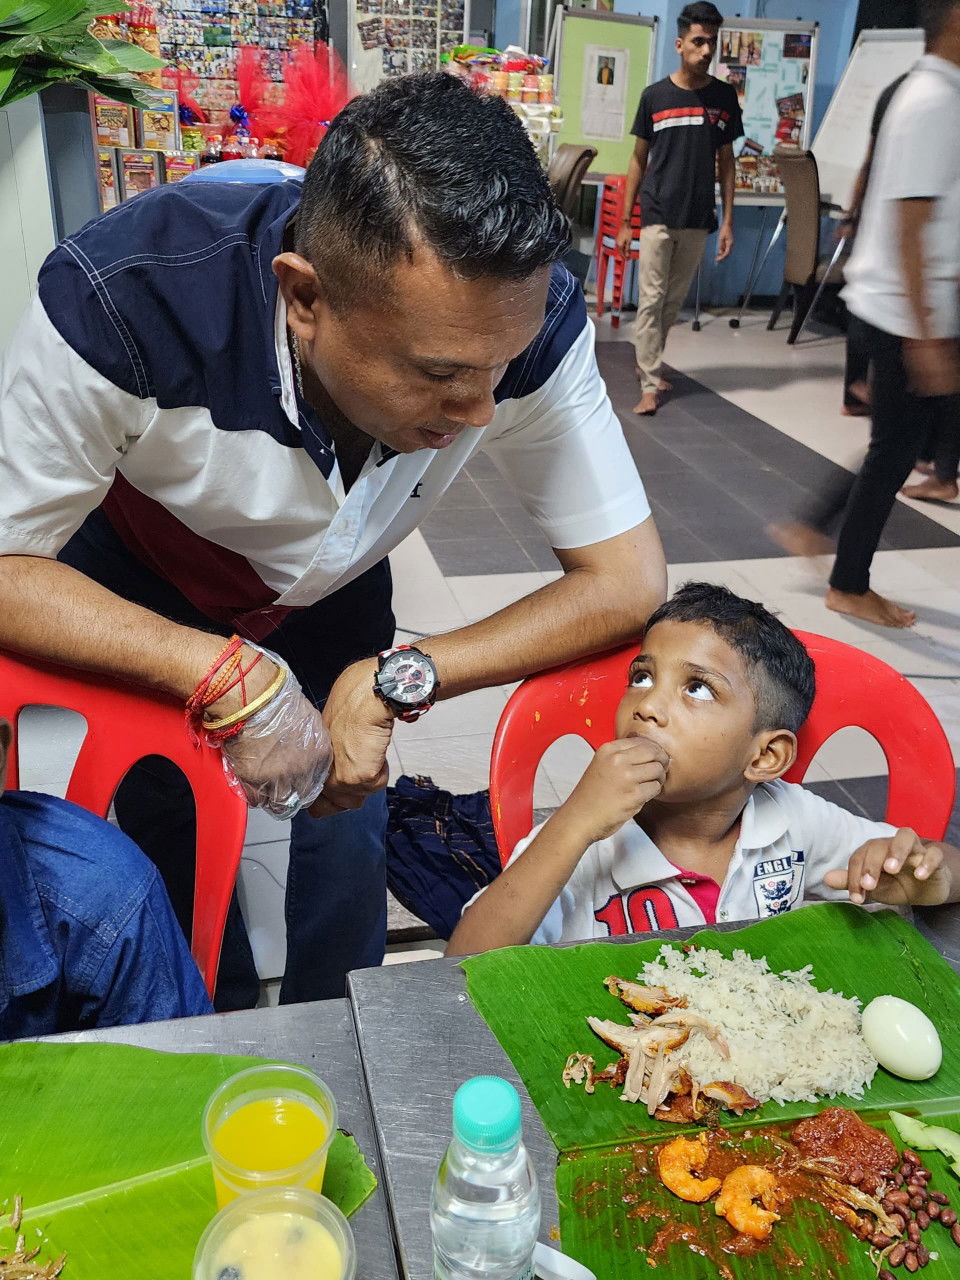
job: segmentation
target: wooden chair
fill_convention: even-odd
[[[795,343],[827,284],[837,287],[843,283],[841,257],[845,242],[840,242],[830,257],[819,256],[820,220],[827,207],[821,203],[817,164],[813,153],[793,146],[778,145],[773,152],[784,189],[786,222],[786,256],[783,285],[767,326],[768,330],[775,327],[792,291],[793,297],[793,319],[787,343]]]

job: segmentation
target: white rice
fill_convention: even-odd
[[[810,965],[799,971],[771,972],[765,957],[756,958],[739,949],[730,960],[715,950],[697,949],[689,953],[664,945],[657,959],[644,965],[639,981],[666,988],[672,995],[687,997],[688,1008],[718,1026],[729,1044],[730,1058],[726,1060],[704,1034],[696,1031],[676,1054],[699,1084],[732,1080],[762,1102],[816,1101],[818,1097],[845,1094],[859,1098],[879,1067],[860,1033],[860,1001],[831,991],[820,992],[812,985]]]

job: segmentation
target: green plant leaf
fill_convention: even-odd
[[[101,45],[114,59],[121,66],[127,71],[136,72],[160,69],[168,64],[164,59],[156,57],[137,45],[127,41],[117,40],[103,40]]]
[[[93,20],[93,11],[87,9],[85,0],[44,0],[35,2],[28,0],[28,3],[0,22],[0,30],[14,34],[30,34],[54,30],[71,21],[86,11],[90,14],[87,23]]]
[[[67,1252],[69,1280],[104,1280],[108,1277],[160,1280],[189,1276],[196,1242],[216,1208],[210,1169],[201,1144],[200,1123],[205,1101],[220,1082],[258,1060],[228,1056],[162,1053],[116,1045],[19,1043],[0,1047],[0,1200],[23,1196],[25,1234],[32,1243],[44,1242],[44,1258]],[[349,1216],[371,1195],[377,1184],[352,1138],[340,1132],[332,1144],[323,1191]],[[0,1252],[8,1239],[0,1231]]]

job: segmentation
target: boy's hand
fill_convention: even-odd
[[[638,813],[644,805],[659,794],[664,785],[670,761],[666,752],[648,737],[634,737],[604,743],[596,752],[581,780],[562,807],[565,821],[577,830],[585,846],[611,835]]]
[[[952,875],[939,844],[923,842],[910,828],[900,828],[894,836],[868,841],[853,854],[847,868],[828,871],[823,880],[831,888],[848,890],[850,900],[855,903],[870,901],[893,905],[936,906],[950,900]]]

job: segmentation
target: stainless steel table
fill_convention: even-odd
[[[441,960],[353,972],[348,980],[362,1062],[374,1116],[402,1274],[409,1280],[433,1280],[429,1203],[433,1177],[451,1134],[451,1101],[456,1088],[472,1075],[499,1074],[518,1086],[523,1106],[524,1138],[536,1166],[541,1185],[542,1207],[541,1239],[550,1242],[550,1230],[558,1224],[554,1179],[557,1153],[507,1056],[466,995],[464,974],[455,960]],[[920,914],[916,924],[960,973],[960,908],[954,906]],[[682,940],[699,931],[695,927],[610,940],[622,944],[651,939]],[[720,932],[736,930],[751,922],[732,922],[710,926]]]
[[[111,1042],[173,1052],[236,1054],[283,1059],[315,1070],[332,1088],[337,1098],[340,1126],[352,1134],[381,1186],[351,1220],[358,1251],[358,1280],[398,1280],[396,1254],[370,1108],[362,1076],[352,1015],[347,1000],[328,1001],[107,1029],[48,1037],[52,1040]]]

